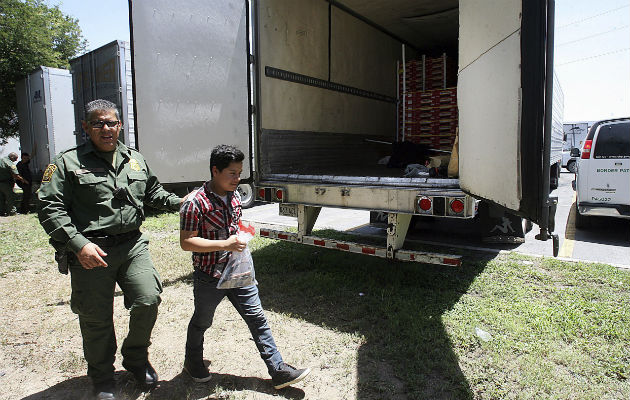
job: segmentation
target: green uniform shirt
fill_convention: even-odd
[[[0,158],[0,182],[13,181],[13,177],[19,173],[14,163],[10,160],[8,156]]]
[[[38,192],[39,204],[39,220],[44,229],[52,238],[76,253],[90,241],[83,235],[98,231],[110,235],[126,233],[139,228],[143,219],[143,212],[138,211],[146,204],[159,209],[179,211],[180,198],[166,191],[160,184],[156,176],[150,170],[141,154],[119,142],[116,151],[115,166],[98,155],[91,141],[84,144],[59,154],[47,168],[42,179],[42,184]],[[114,198],[115,188],[126,188],[129,195],[127,199]]]

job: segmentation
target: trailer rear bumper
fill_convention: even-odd
[[[300,237],[299,233],[281,231],[262,228],[259,236],[314,246],[360,254],[370,255],[382,258],[387,258],[387,248],[367,245],[357,243],[317,237],[309,235]],[[414,251],[400,249],[393,252],[393,259],[400,261],[407,261],[460,267],[462,263],[462,257],[458,255],[453,255]]]

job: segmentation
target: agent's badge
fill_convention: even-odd
[[[129,162],[130,168],[135,171],[141,171],[141,167],[138,161],[132,158]]]
[[[49,164],[45,170],[43,174],[42,181],[42,183],[46,183],[51,181],[52,176],[55,171],[56,171],[57,167],[55,164]]]

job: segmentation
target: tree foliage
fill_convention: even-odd
[[[58,6],[49,6],[42,0],[0,0],[0,143],[4,142],[7,137],[18,135],[18,126],[15,85],[17,81],[25,78],[27,74],[40,66],[67,68],[69,59],[86,50],[87,42],[83,37],[77,20],[62,13]]]

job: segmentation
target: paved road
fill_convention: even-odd
[[[571,186],[574,174],[562,172],[559,187],[553,194],[559,198],[555,221],[555,232],[560,236],[560,253],[558,257],[625,266],[630,268],[630,220],[602,219],[596,220],[590,229],[576,230],[574,224],[574,192]],[[408,234],[407,239],[420,242],[468,248],[478,248],[490,251],[510,250],[528,254],[553,257],[552,241],[541,241],[534,239],[540,229],[536,226],[526,235],[525,243],[508,245],[502,244],[489,244],[482,242],[477,232],[478,228],[473,220],[438,219],[431,221],[420,218]],[[315,225],[315,229],[329,228],[385,237],[384,227],[369,224],[369,212],[365,211],[323,208]],[[296,218],[278,216],[278,204],[260,204],[244,211],[244,219],[262,224],[297,227]]]

